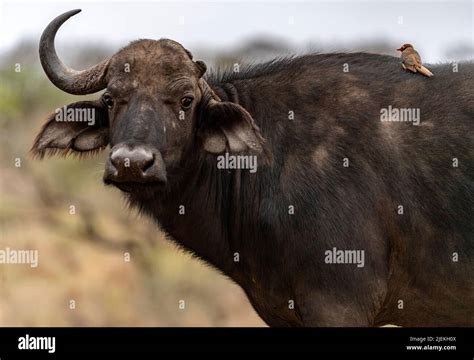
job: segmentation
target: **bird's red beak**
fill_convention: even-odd
[[[399,49],[396,49],[396,51],[401,51],[401,48],[397,48]]]

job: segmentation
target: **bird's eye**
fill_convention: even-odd
[[[186,96],[181,99],[181,105],[182,109],[186,110],[190,108],[194,99],[192,96]]]
[[[106,108],[112,109],[114,104],[114,100],[112,98],[109,94],[104,94],[102,98],[103,103],[108,107]]]

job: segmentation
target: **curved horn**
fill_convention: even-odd
[[[75,9],[67,12],[60,15],[50,22],[44,31],[40,39],[39,50],[40,60],[45,73],[53,84],[60,89],[71,94],[80,95],[93,93],[101,90],[105,88],[107,84],[105,78],[109,61],[109,59],[105,60],[94,66],[86,70],[78,71],[70,68],[64,65],[59,58],[56,52],[54,44],[55,36],[60,26],[67,20],[81,11],[80,9]]]

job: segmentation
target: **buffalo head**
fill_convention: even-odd
[[[63,91],[78,95],[89,94],[104,90],[100,98],[94,101],[81,101],[64,106],[51,115],[37,137],[32,149],[33,154],[42,157],[46,154],[63,153],[85,154],[110,147],[110,152],[105,166],[104,181],[126,191],[133,191],[142,187],[162,187],[168,180],[170,171],[182,167],[183,157],[201,152],[216,154],[224,152],[261,151],[263,140],[250,114],[240,105],[220,100],[203,78],[207,66],[201,61],[194,61],[191,53],[178,43],[169,39],[151,40],[140,40],[133,42],[109,58],[87,70],[77,71],[65,66],[57,56],[54,45],[55,33],[64,22],[81,10],[72,10],[59,16],[50,23],[44,31],[40,41],[40,60],[45,72],[53,84]]]

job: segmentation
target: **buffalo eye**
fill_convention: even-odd
[[[190,96],[186,96],[181,99],[181,106],[183,110],[186,110],[190,108],[194,99],[194,98]]]
[[[104,94],[102,98],[103,103],[108,107],[106,108],[112,109],[113,105],[114,105],[114,101],[110,95],[108,94]]]

